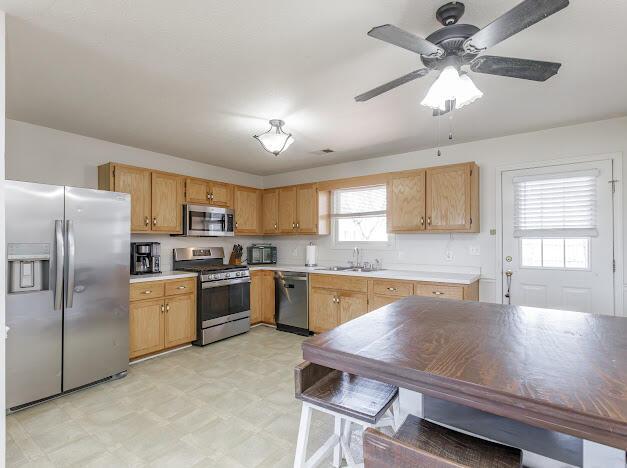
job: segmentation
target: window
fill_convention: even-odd
[[[547,268],[577,270],[584,270],[590,268],[589,256],[590,238],[520,238],[521,260],[521,266],[524,268]]]
[[[386,244],[388,240],[386,217],[386,185],[336,190],[333,195],[333,210],[335,243],[375,243]]]
[[[561,174],[549,174],[518,177],[514,178],[514,237],[538,237],[542,238],[593,237],[598,235],[596,222],[597,202],[596,192],[598,171],[581,171]]]

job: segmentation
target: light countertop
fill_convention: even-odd
[[[449,272],[438,272],[389,269],[385,269],[371,272],[337,271],[326,270],[324,266],[310,267],[295,265],[275,264],[277,265],[255,265],[249,266],[250,270],[260,270],[287,271],[323,274],[353,276],[371,278],[403,280],[458,284],[471,284],[480,279],[480,274]]]
[[[165,280],[187,278],[196,277],[197,273],[193,272],[177,271],[167,271],[162,273],[139,275],[131,275],[130,279],[130,283],[137,283],[153,281]]]

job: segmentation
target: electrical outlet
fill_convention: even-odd
[[[450,262],[454,260],[454,256],[453,251],[449,250],[448,249],[445,253],[445,260]]]
[[[479,256],[480,254],[480,246],[476,245],[471,245],[469,248],[469,255],[475,256]]]
[[[297,247],[292,250],[292,256],[297,257],[299,256],[299,249]]]

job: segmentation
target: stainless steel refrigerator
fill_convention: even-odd
[[[6,408],[13,409],[104,380],[125,375],[128,367],[128,315],[130,239],[130,197],[126,194],[79,188],[7,181],[5,185],[7,261],[6,323],[9,328],[6,344]]]

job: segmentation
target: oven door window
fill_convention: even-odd
[[[211,232],[223,232],[225,228],[225,215],[220,213],[213,213],[194,211],[190,211],[188,215],[189,217],[189,228],[194,231]]]
[[[208,321],[225,317],[232,314],[249,311],[250,309],[250,282],[242,283],[202,289],[202,315],[201,319],[203,323]]]

